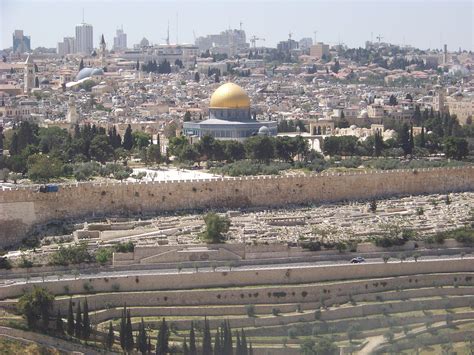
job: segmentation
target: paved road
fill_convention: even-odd
[[[60,280],[88,279],[93,278],[133,276],[153,275],[178,274],[177,268],[169,268],[167,269],[122,270],[118,271],[108,270],[95,273],[86,273],[74,274],[72,270],[68,273],[62,273]],[[345,265],[350,264],[350,260],[335,260],[333,261],[303,262],[276,264],[251,265],[237,266],[231,268],[232,271],[257,270],[279,269],[312,267],[317,266],[340,265]],[[461,259],[461,255],[448,255],[444,256],[426,256],[418,258],[419,262],[431,260],[436,260],[440,262],[456,259]],[[28,283],[36,283],[46,281],[58,281],[58,276],[53,275],[43,277],[39,276],[29,278]],[[228,266],[219,266],[214,269],[210,267],[200,267],[197,272],[221,272],[230,270]],[[28,281],[23,277],[4,280],[0,284],[10,284],[25,283]],[[382,258],[367,258],[365,264],[378,264],[383,263]],[[196,273],[196,268],[183,268],[179,273]],[[400,263],[399,259],[392,259],[387,263]],[[403,262],[415,262],[411,257]],[[474,257],[464,257],[464,259],[472,259],[474,263]]]

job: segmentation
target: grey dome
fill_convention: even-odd
[[[103,75],[104,73],[102,69],[100,68],[91,68],[87,67],[85,68],[84,68],[78,73],[76,77],[76,81],[78,81],[84,79],[93,75]]]
[[[270,134],[270,130],[265,126],[261,126],[258,131],[258,135],[268,135]]]

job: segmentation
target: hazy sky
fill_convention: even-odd
[[[317,30],[317,40],[332,44],[341,42],[351,47],[364,46],[364,42],[381,34],[387,42],[399,44],[410,44],[420,48],[441,48],[443,43],[447,43],[449,49],[456,50],[460,47],[473,51],[474,27],[474,1],[447,0],[443,1],[389,1],[385,0],[369,1],[333,1],[299,0],[295,1],[249,0],[190,0],[184,1],[118,0],[0,0],[0,48],[10,47],[12,43],[12,34],[15,29],[22,29],[31,36],[32,48],[39,46],[54,47],[65,36],[74,36],[74,25],[82,21],[82,9],[84,8],[86,22],[94,25],[94,46],[98,45],[99,37],[103,33],[110,49],[117,28],[122,25],[128,36],[129,47],[146,37],[153,43],[164,43],[168,19],[170,24],[170,40],[175,43],[178,32],[179,42],[194,43],[193,30],[197,36],[219,32],[229,27],[238,28],[241,21],[248,38],[253,35],[265,38],[267,46],[275,46],[278,41],[287,39],[291,30],[294,39],[313,36]]]

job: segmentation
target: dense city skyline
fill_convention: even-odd
[[[129,47],[146,37],[153,43],[164,43],[169,20],[170,42],[194,43],[193,31],[198,36],[219,32],[228,28],[239,28],[241,21],[248,38],[253,35],[267,39],[260,44],[273,47],[280,41],[286,39],[291,30],[294,40],[306,37],[314,38],[315,30],[317,39],[330,44],[344,43],[350,47],[364,46],[366,40],[375,40],[380,33],[384,40],[391,43],[411,45],[420,48],[440,48],[447,42],[449,50],[473,49],[473,4],[467,1],[444,2],[420,1],[414,3],[405,1],[362,2],[356,1],[316,2],[300,1],[290,4],[285,2],[265,1],[252,2],[248,1],[191,1],[161,2],[141,1],[137,2],[81,1],[21,1],[2,0],[0,4],[1,28],[0,48],[11,47],[12,34],[15,29],[23,29],[26,35],[31,36],[32,48],[41,46],[54,48],[64,36],[74,36],[74,26],[82,21],[82,9],[85,13],[85,22],[94,25],[94,47],[98,46],[100,34],[104,34],[110,49],[116,29],[122,26],[127,34]]]

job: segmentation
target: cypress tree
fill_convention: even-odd
[[[126,305],[124,305],[124,307],[122,311],[120,326],[119,336],[120,338],[120,344],[122,349],[125,350],[126,346],[126,322]]]
[[[148,338],[147,349],[148,353],[151,353],[152,348],[151,341],[151,337],[149,334]]]
[[[219,355],[223,353],[223,351],[221,345],[221,333],[219,328],[217,328],[217,330],[215,334],[214,347],[214,355]]]
[[[211,336],[209,322],[205,316],[204,324],[204,328],[202,344],[202,355],[212,355],[212,349]]]
[[[414,139],[413,128],[413,124],[410,129],[410,154],[413,150],[414,146]]]
[[[197,355],[196,341],[195,336],[194,324],[191,320],[190,338],[189,353],[191,355]]]
[[[10,145],[9,152],[11,156],[16,155],[20,153],[19,144],[19,140],[17,132],[14,132],[12,136],[12,139]]]
[[[83,69],[84,67],[84,63],[82,57],[79,65],[79,71]]]
[[[110,320],[109,324],[109,328],[106,340],[106,346],[109,350],[113,347],[114,341],[114,332],[112,323]]]
[[[420,137],[420,147],[424,148],[426,144],[425,139],[425,134],[424,130],[425,132],[423,125],[421,130]]]
[[[250,341],[249,352],[248,351],[249,355],[253,355],[253,349],[252,344]]]
[[[134,344],[133,333],[131,321],[131,317],[130,310],[127,310],[126,324],[125,339],[125,350],[129,352],[133,350]]]
[[[137,349],[144,355],[147,351],[148,346],[147,342],[147,338],[148,339],[143,318],[142,318],[139,326],[139,330],[137,338]]]
[[[131,125],[129,124],[125,132],[123,142],[123,148],[127,150],[131,150],[133,146],[133,141]]]
[[[186,337],[184,337],[182,348],[183,352],[183,355],[189,355],[189,351],[188,346],[186,341]]]
[[[239,331],[236,331],[236,355],[242,355],[242,350],[240,336]]]
[[[80,301],[78,301],[77,309],[76,312],[75,331],[75,335],[77,338],[81,338],[83,333],[83,329],[82,314],[80,305]]]
[[[157,338],[156,355],[166,355],[169,351],[169,330],[165,318],[163,318],[160,327]]]
[[[64,326],[63,321],[59,310],[58,308],[56,319],[56,332],[61,335],[64,334]]]
[[[67,319],[67,331],[68,335],[73,336],[74,334],[75,326],[73,310],[72,301],[70,298],[69,303]]]
[[[91,327],[89,315],[88,304],[87,299],[86,297],[84,305],[83,318],[83,336],[85,340],[88,340],[90,338],[91,332]]]
[[[242,327],[241,332],[241,354],[244,355],[248,355],[248,349],[245,332],[244,331]]]

